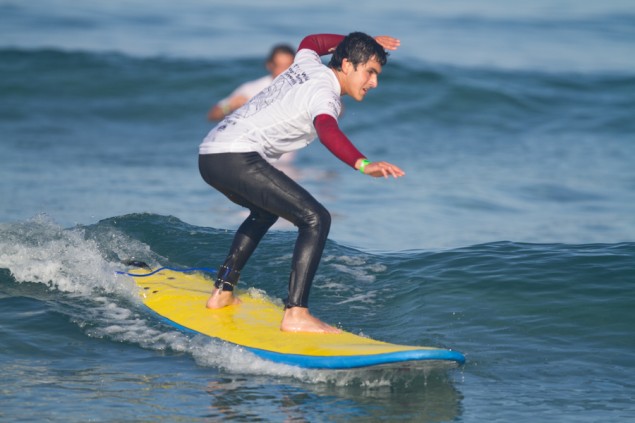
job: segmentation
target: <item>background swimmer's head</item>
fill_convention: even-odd
[[[287,69],[293,62],[295,55],[295,50],[291,46],[284,44],[278,44],[273,47],[266,61],[266,67],[274,78]]]

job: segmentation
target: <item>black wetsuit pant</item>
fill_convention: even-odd
[[[293,254],[288,297],[286,304],[287,308],[296,306],[308,307],[309,291],[320,261],[330,227],[331,217],[328,211],[302,187],[285,174],[277,169],[255,152],[248,153],[229,153],[199,155],[199,170],[204,180],[235,203],[249,209],[250,214],[237,231],[227,257],[223,265],[216,284],[217,288],[232,289],[231,285],[237,281],[240,272],[264,235],[280,217],[294,224],[299,230]]]

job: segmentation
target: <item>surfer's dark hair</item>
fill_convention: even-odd
[[[387,63],[387,58],[388,54],[380,44],[373,37],[361,32],[352,32],[342,40],[333,53],[328,66],[341,72],[343,59],[347,59],[356,69],[358,64],[363,64],[374,58],[378,62],[383,66]]]

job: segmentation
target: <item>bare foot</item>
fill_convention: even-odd
[[[281,331],[290,332],[330,333],[333,334],[342,333],[339,329],[325,323],[310,314],[307,308],[299,307],[293,307],[285,310],[282,322],[280,327]]]
[[[217,309],[225,307],[231,305],[236,305],[241,303],[240,299],[234,296],[232,291],[221,291],[218,289],[214,289],[213,293],[207,302],[206,307],[212,309]]]

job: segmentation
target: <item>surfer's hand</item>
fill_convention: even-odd
[[[396,38],[389,36],[381,35],[383,36],[378,36],[374,37],[375,39],[384,49],[389,50],[396,50],[400,45],[400,40]]]
[[[396,178],[406,175],[403,170],[396,166],[387,162],[381,161],[379,162],[372,162],[366,165],[364,169],[364,174],[369,175],[375,177],[385,177],[392,176]]]

